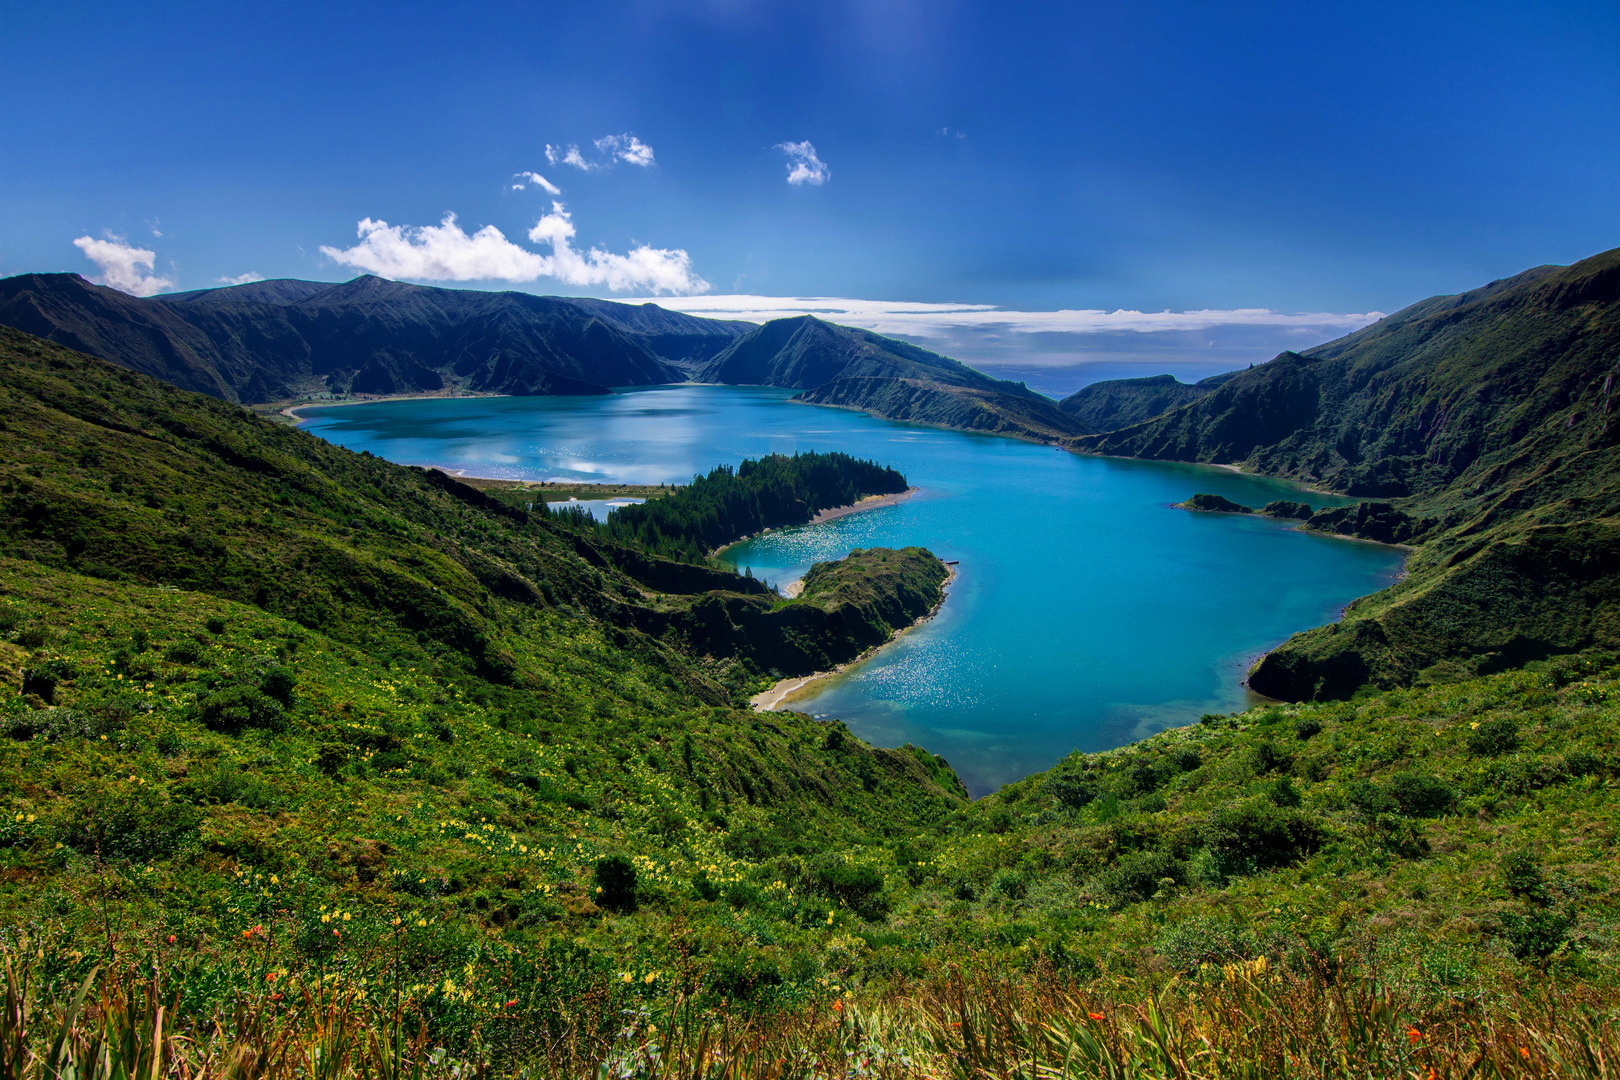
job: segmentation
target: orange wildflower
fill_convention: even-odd
[[[1422,1042],[1423,1036],[1420,1030],[1414,1027],[1409,1027],[1407,1034],[1410,1042],[1414,1046]]]
[[[1106,1017],[1102,1014],[1088,1011],[1087,1016],[1094,1021],[1103,1021]]]

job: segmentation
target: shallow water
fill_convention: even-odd
[[[1316,504],[1349,502],[1213,467],[1081,457],[1018,441],[890,422],[843,410],[788,403],[791,390],[686,386],[635,390],[591,398],[492,398],[390,402],[306,411],[307,429],[338,444],[408,464],[437,465],[488,477],[630,483],[679,483],[712,466],[772,452],[840,450],[896,466],[922,491],[904,503],[808,527],[775,532],[728,549],[728,560],[781,584],[800,576],[811,562],[840,557],[855,547],[922,545],[959,564],[949,600],[938,616],[848,672],[820,683],[793,707],[844,719],[856,733],[882,746],[914,742],[947,757],[976,795],[1049,765],[1073,749],[1099,750],[1248,703],[1241,680],[1248,661],[1294,632],[1331,620],[1345,603],[1390,584],[1401,567],[1401,553],[1382,546],[1303,534],[1273,520],[1177,511],[1168,505],[1201,490],[1255,506],[1282,496]]]

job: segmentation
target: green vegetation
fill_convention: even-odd
[[[1250,685],[1264,694],[1291,699],[1345,697],[1364,685],[1386,688],[1481,674],[1556,654],[1620,646],[1620,569],[1614,534],[1620,511],[1620,383],[1614,359],[1620,347],[1620,251],[1609,251],[1566,268],[1542,267],[1465,294],[1426,300],[1340,340],[1234,374],[1211,392],[1159,417],[1107,434],[1074,439],[1077,451],[1228,464],[1378,501],[1316,511],[1306,528],[1413,547],[1408,576],[1392,588],[1349,606],[1341,623],[1300,634],[1269,654],[1250,675]]]
[[[1005,1075],[1033,1060],[1048,1074],[1179,1075],[1355,1075],[1577,1068],[1580,1045],[1612,1054],[1618,893],[1609,858],[1620,827],[1620,658],[1601,649],[1334,702],[1263,707],[1063,763],[971,803],[945,761],[919,748],[871,749],[838,724],[738,708],[779,659],[811,665],[882,640],[938,603],[945,568],[926,551],[869,549],[810,572],[801,599],[511,505],[454,479],[353,454],[132,373],[9,331],[0,343],[0,942],[11,968],[0,1024],[13,1076],[55,1077],[70,1057],[77,1075],[276,1075],[657,1074],[666,1062],[706,1075]]]
[[[659,501],[624,507],[614,512],[602,527],[608,536],[662,555],[696,562],[715,549],[762,530],[809,523],[821,510],[850,505],[867,496],[900,493],[908,489],[905,477],[897,471],[838,452],[824,453],[809,452],[791,455],[771,454],[757,460],[747,459],[734,469],[723,464]]]
[[[1178,508],[1204,512],[1247,514],[1254,514],[1254,509],[1217,495],[1206,493],[1196,493],[1181,504],[1173,504]]]

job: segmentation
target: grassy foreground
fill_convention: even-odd
[[[782,656],[855,640],[933,603],[943,569],[923,551],[866,551],[807,578],[805,602],[787,603],[744,578],[656,556],[430,475],[348,452],[98,362],[11,334],[0,381],[0,947],[10,970],[0,1031],[0,1071],[9,1076],[1004,1076],[1415,1076],[1612,1074],[1617,994],[1616,778],[1620,778],[1620,660],[1598,649],[1404,690],[1220,716],[1109,753],[1075,756],[973,803],[945,761],[919,748],[873,749],[836,724],[737,707],[767,677],[738,619],[774,628]]]

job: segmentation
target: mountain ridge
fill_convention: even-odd
[[[786,387],[802,391],[792,400],[857,409],[886,418],[1049,441],[1074,433],[1075,426],[1053,401],[1022,384],[995,379],[960,362],[903,341],[805,316],[773,320],[743,335],[697,371],[698,381]]]
[[[686,381],[686,367],[707,358],[752,325],[700,319],[659,308],[509,292],[443,289],[399,283],[368,275],[338,284],[285,279],[141,299],[87,282],[76,274],[29,274],[0,280],[0,323],[215,397],[249,404],[280,400],[316,389],[341,393],[393,394],[457,389],[506,394],[605,393],[608,387]]]

